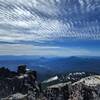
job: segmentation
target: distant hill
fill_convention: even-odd
[[[42,79],[43,77],[43,79],[47,77],[47,78],[50,77],[54,76],[55,74],[64,73],[76,71],[92,72],[100,73],[100,57],[74,57],[76,56],[68,57],[45,57],[29,56],[0,56],[0,67],[6,67],[12,70],[16,70],[17,66],[21,64],[25,64],[31,69],[35,70],[39,73],[39,77],[40,75]]]

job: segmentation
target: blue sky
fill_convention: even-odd
[[[100,56],[100,0],[16,0],[16,3],[15,0],[0,0],[0,55],[25,55],[56,56],[81,56],[79,55],[88,56]]]

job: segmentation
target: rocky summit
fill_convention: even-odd
[[[67,74],[60,77],[60,75],[57,75],[41,82],[39,84],[39,80],[37,78],[37,72],[29,69],[28,70],[26,65],[20,65],[17,70],[16,72],[10,71],[10,70],[3,67],[4,68],[0,68],[0,100],[100,100],[100,75],[92,74],[88,74],[85,72],[76,72]],[[70,80],[69,78],[70,75]],[[63,76],[63,81],[62,79]]]

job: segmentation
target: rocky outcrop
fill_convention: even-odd
[[[57,76],[49,79],[46,81],[42,82],[42,91],[41,88],[41,84],[40,86],[37,80],[37,72],[26,68],[26,65],[20,65],[18,68],[17,72],[13,72],[7,69],[3,68],[0,69],[0,88],[0,100],[100,100],[100,76],[98,75],[93,75],[86,77],[82,78],[79,80],[74,82],[70,80],[71,81],[62,82],[56,81],[59,83],[55,83],[52,85],[50,85],[44,88],[43,89],[43,84],[53,81],[57,80],[58,78]],[[70,75],[72,76],[71,73]],[[4,74],[5,72],[5,76]],[[75,74],[76,76],[76,73]]]
[[[2,100],[27,100],[27,95],[24,95],[20,93],[16,93],[16,94],[11,95],[5,98],[0,99]]]
[[[9,74],[10,75],[6,76],[0,77],[1,78],[3,79],[0,79],[0,99],[5,98],[11,98],[9,99],[4,99],[7,100],[21,100],[19,99],[10,99],[13,98],[17,98],[21,97],[25,98],[24,97],[26,98],[26,96],[30,97],[34,96],[32,97],[38,97],[40,90],[39,84],[37,80],[37,76],[36,71],[33,71],[29,69],[26,69],[26,65],[22,65],[18,67],[18,71],[13,74],[10,70],[9,72],[8,70]],[[6,72],[5,69],[2,71],[4,75],[4,72]],[[1,75],[2,76],[2,73],[0,73]],[[24,100],[23,98],[22,100]]]
[[[88,76],[90,77],[83,78],[80,80],[74,83],[69,82],[65,83],[62,83],[49,86],[45,92],[47,99],[48,100],[52,100],[50,99],[55,100],[100,100],[100,76],[98,75],[94,75],[92,76]]]

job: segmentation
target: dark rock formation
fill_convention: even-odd
[[[26,65],[20,65],[18,68],[17,72],[13,72],[8,69],[4,68],[4,67],[0,69],[0,98],[4,98],[7,97],[9,98],[14,96],[14,97],[17,95],[12,95],[18,93],[21,95],[25,95],[23,96],[27,95],[29,97],[30,97],[34,96],[35,98],[38,97],[40,90],[40,88],[38,84],[39,84],[37,80],[37,75],[36,71],[33,71],[29,69],[26,69]],[[10,100],[14,100],[13,99],[10,99]],[[16,100],[18,99],[14,99],[15,100]],[[9,100],[8,98],[7,100]]]

